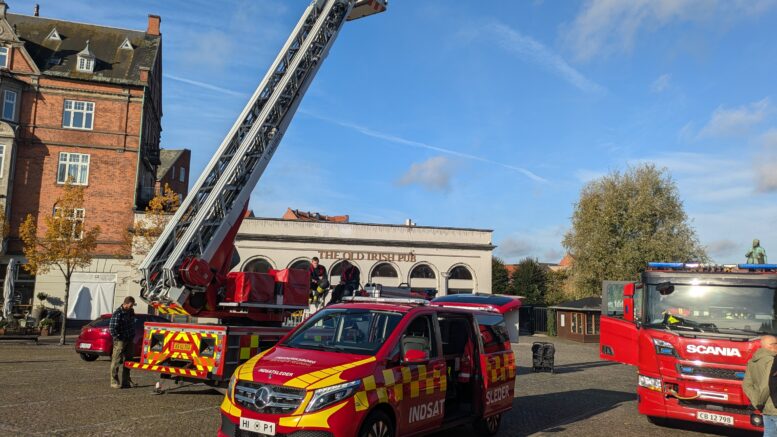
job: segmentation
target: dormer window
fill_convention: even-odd
[[[121,44],[120,49],[125,49],[132,50],[133,48],[132,44],[131,43],[128,38],[125,38],[124,42]]]
[[[8,47],[0,47],[0,68],[8,68],[9,52],[9,51]]]
[[[49,34],[46,39],[48,40],[61,41],[61,37],[56,28],[53,28]]]
[[[94,54],[89,47],[89,39],[86,42],[86,47],[82,51],[78,53],[77,58],[77,70],[83,72],[87,72],[91,73],[94,71],[95,59],[96,58]]]

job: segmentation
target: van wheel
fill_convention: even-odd
[[[95,354],[83,353],[78,354],[80,355],[81,359],[88,362],[95,361],[98,357],[99,356]]]
[[[498,414],[477,420],[474,426],[475,432],[479,435],[486,437],[496,435],[499,429],[501,422],[501,414]]]
[[[381,411],[374,411],[366,419],[359,432],[359,437],[394,437],[395,433],[394,424],[389,416]]]

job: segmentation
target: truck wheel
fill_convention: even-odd
[[[359,437],[394,437],[395,433],[394,424],[389,416],[381,411],[374,411],[366,419],[359,432]]]
[[[98,355],[94,354],[84,353],[79,353],[80,356],[82,360],[89,362],[94,361],[98,358]]]
[[[479,435],[487,437],[491,436],[496,435],[499,429],[501,422],[501,414],[497,414],[484,418],[482,418],[476,421],[474,426],[475,432]]]

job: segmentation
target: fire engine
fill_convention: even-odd
[[[309,276],[305,270],[272,270],[268,273],[230,272],[236,265],[235,237],[246,211],[251,192],[270,161],[306,92],[345,22],[380,13],[386,9],[386,0],[314,0],[306,9],[256,90],[199,178],[141,264],[141,297],[160,313],[216,319],[218,324],[177,323],[173,324],[146,323],[140,361],[124,363],[129,368],[160,373],[163,378],[203,382],[214,385],[225,383],[238,365],[275,343],[290,330],[282,325],[290,314],[308,309]]]
[[[493,435],[498,431],[502,414],[512,409],[516,368],[514,355],[499,302],[485,302],[464,306],[411,298],[351,297],[347,303],[330,306],[317,312],[272,348],[258,354],[239,367],[231,379],[221,407],[222,420],[218,436],[261,435],[352,437],[387,437],[424,434],[470,423],[480,435]]]
[[[777,307],[777,265],[742,264],[725,266],[682,263],[650,263],[638,283],[626,283],[622,296],[604,296],[600,335],[600,357],[604,359],[636,366],[638,373],[638,410],[654,423],[663,423],[669,418],[758,431],[763,431],[762,416],[754,408],[741,389],[747,362],[759,346],[759,335],[776,333],[775,314]]]

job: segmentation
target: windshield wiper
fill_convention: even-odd
[[[753,334],[758,335],[771,334],[765,331],[757,331],[749,329],[739,328],[717,328],[719,332],[720,331],[730,331],[739,332],[747,334]]]

